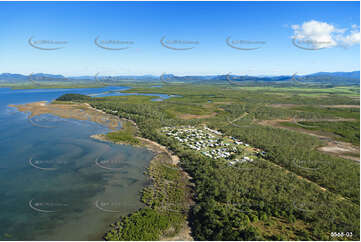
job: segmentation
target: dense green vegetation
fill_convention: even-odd
[[[140,210],[129,216],[122,217],[120,222],[116,222],[116,223],[112,225],[112,229],[105,235],[105,240],[113,240],[117,241],[121,240],[132,241],[143,241],[150,240],[154,241],[159,240],[159,234],[160,234],[167,229],[170,223],[169,219],[171,218],[166,214],[162,214],[152,209],[145,208]]]
[[[316,148],[325,144],[320,139],[301,133],[260,125],[259,121],[274,119],[292,119],[355,118],[359,113],[359,109],[334,109],[330,111],[320,105],[359,105],[359,101],[347,93],[332,89],[323,91],[317,90],[313,94],[311,90],[281,88],[265,90],[219,85],[180,85],[172,84],[157,88],[139,88],[131,90],[133,92],[177,94],[183,96],[169,99],[162,102],[154,102],[143,98],[141,102],[136,101],[139,97],[123,98],[125,97],[95,98],[87,102],[97,108],[110,113],[116,111],[117,115],[135,121],[139,128],[139,135],[157,142],[166,146],[181,158],[181,167],[190,174],[194,183],[194,205],[189,216],[194,238],[198,240],[356,240],[360,239],[359,222],[360,217],[359,194],[359,163],[318,152]],[[265,158],[259,158],[256,162],[243,164],[237,167],[230,167],[225,160],[215,160],[196,153],[161,134],[158,129],[166,126],[189,125],[198,125],[205,122],[209,127],[220,130],[227,135],[231,135],[267,152]],[[180,114],[206,115],[213,113],[218,114],[201,119],[182,119]],[[353,232],[353,237],[331,237],[331,232]],[[276,107],[271,104],[295,104],[304,106]],[[155,216],[149,215],[150,220]],[[338,127],[331,127],[334,131]]]
[[[134,136],[136,132],[136,128],[133,126],[128,122],[123,122],[123,125],[121,130],[116,131],[107,133],[106,136],[107,139],[113,142],[123,142],[135,145],[138,144],[139,144],[139,140],[134,137]]]
[[[91,100],[91,97],[87,96],[88,95],[76,94],[65,94],[55,100],[60,101],[82,101]]]
[[[326,122],[328,121],[318,122],[301,121],[297,123],[299,124],[291,123],[283,123],[283,125],[300,128],[299,127],[310,130],[317,131],[321,131],[328,132],[335,135],[333,136],[338,140],[352,143],[353,144],[359,146],[360,144],[360,122],[348,122],[344,121],[336,122]]]
[[[312,93],[313,88],[304,89],[296,86],[290,89],[289,87],[283,87],[275,88],[271,86],[262,87],[262,89],[256,89],[222,84],[218,85],[194,84],[195,85],[175,84],[163,84],[162,87],[156,87],[152,88],[133,85],[135,88],[124,92],[157,93],[180,95],[187,98],[175,98],[167,100],[168,102],[181,101],[199,104],[204,103],[210,100],[214,102],[221,102],[232,101],[237,103],[242,102],[250,104],[273,104],[282,103],[289,104],[312,105],[316,104],[321,105],[341,105],[352,104],[359,105],[359,86],[350,87],[324,88],[322,94],[320,92],[316,92],[311,95],[306,95]],[[353,95],[348,95],[351,93],[345,93],[344,90],[349,88],[353,90]]]
[[[332,117],[343,118],[360,120],[360,109],[358,108],[336,108],[321,106],[295,106],[297,107],[292,107],[291,110],[306,112],[309,112],[318,113],[323,116],[328,115],[328,117]]]
[[[220,129],[226,133],[247,141],[249,144],[256,144],[257,147],[267,151],[269,160],[301,176],[313,181],[321,186],[350,199],[356,203],[359,203],[359,165],[351,161],[338,158],[318,152],[314,148],[320,146],[320,141],[316,138],[307,135],[280,129],[255,125],[242,129],[229,125]],[[301,161],[305,165],[298,165]]]
[[[142,201],[148,206],[128,216],[121,217],[120,220],[111,225],[111,230],[103,237],[107,240],[136,240],[140,241],[147,240],[158,240],[165,237],[170,237],[175,235],[184,227],[189,207],[189,190],[188,183],[181,171],[173,165],[169,164],[169,156],[165,153],[161,153],[154,158],[150,165],[148,173],[152,181],[152,185],[144,188],[142,195]]]

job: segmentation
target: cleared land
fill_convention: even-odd
[[[349,159],[360,162],[359,156],[360,154],[360,147],[354,145],[350,143],[334,140],[331,133],[329,136],[323,135],[322,136],[322,132],[315,130],[316,131],[305,129],[306,125],[299,124],[299,122],[309,121],[313,123],[316,122],[334,122],[351,121],[355,121],[352,119],[332,119],[314,120],[310,120],[300,119],[298,120],[292,119],[290,120],[265,120],[258,123],[262,125],[266,125],[279,128],[292,130],[298,132],[310,135],[318,138],[322,141],[326,141],[327,145],[316,148],[320,151],[334,155],[344,158]],[[285,124],[295,124],[290,126]],[[307,126],[310,127],[316,127],[314,126]]]

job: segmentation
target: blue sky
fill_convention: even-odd
[[[360,7],[359,2],[170,2],[37,2],[0,2],[0,73],[6,72],[27,74],[40,72],[45,73],[72,75],[93,75],[98,72],[107,75],[123,74],[130,75],[173,73],[179,75],[189,75],[224,74],[228,73],[256,75],[303,74],[321,71],[352,71],[360,69],[360,49],[359,39]],[[99,45],[111,48],[130,47],[123,50],[112,50],[101,48],[93,43],[97,36]],[[225,44],[228,37],[233,46],[243,48],[258,48],[253,50],[240,50]],[[297,38],[299,46],[316,49],[308,50],[295,46],[292,42],[293,37]],[[29,45],[29,40],[34,46],[47,48],[62,47],[56,50],[43,50]],[[188,50],[174,50],[183,47],[194,47]],[[164,47],[159,40],[164,37],[163,43],[171,48]],[[40,41],[58,42],[54,44],[45,44]],[[263,44],[250,43],[257,41]]]

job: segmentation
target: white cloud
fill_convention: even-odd
[[[360,31],[358,30],[352,30],[351,29],[350,34],[343,36],[336,36],[336,38],[341,46],[345,47],[349,47],[360,43]]]
[[[360,43],[360,32],[356,25],[352,25],[352,30],[348,32],[348,29],[338,29],[333,25],[325,22],[321,22],[314,20],[310,20],[312,21],[305,22],[301,25],[292,25],[291,27],[295,33],[292,37],[296,42],[298,46],[303,46],[307,48],[311,48],[315,49],[337,47],[335,46],[349,47]]]

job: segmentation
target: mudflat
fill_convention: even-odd
[[[95,122],[108,128],[114,130],[119,129],[121,124],[121,119],[114,115],[107,114],[100,110],[95,109],[86,103],[63,103],[65,104],[57,103],[49,103],[45,101],[40,101],[42,102],[37,102],[25,104],[15,105],[9,105],[10,107],[14,107],[23,112],[30,112],[29,119],[33,118],[32,117],[44,114],[50,114],[64,118],[68,119],[85,120]]]

